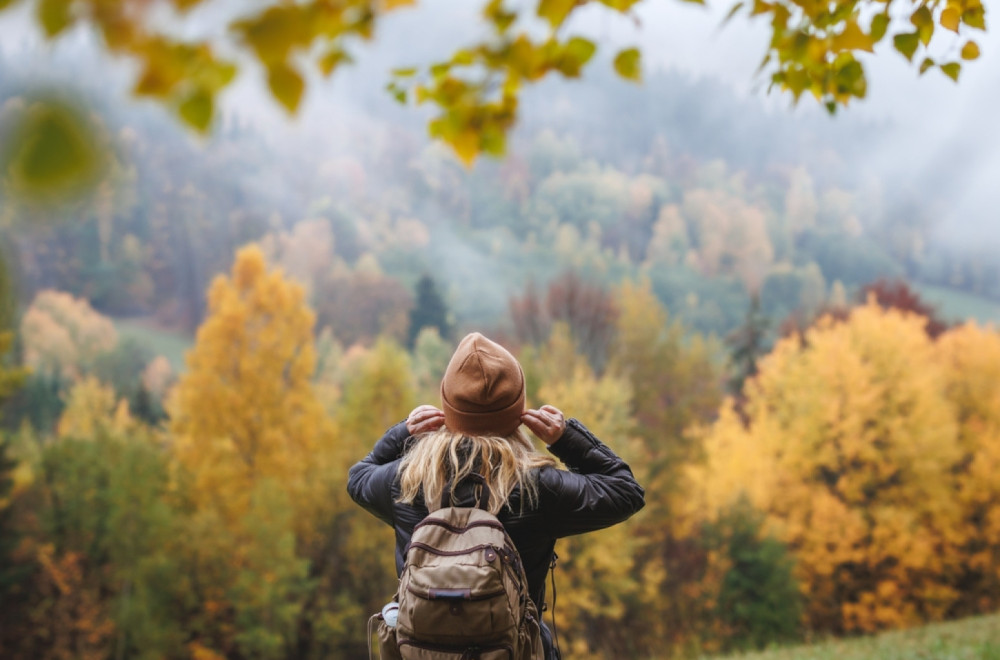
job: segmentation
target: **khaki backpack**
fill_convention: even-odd
[[[416,526],[408,547],[397,593],[398,621],[393,629],[380,614],[376,616],[381,657],[402,660],[541,660],[544,656],[536,607],[528,594],[527,581],[518,553],[500,521],[493,515],[479,508],[446,507],[431,513]]]

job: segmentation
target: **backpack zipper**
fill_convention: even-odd
[[[481,550],[485,550],[491,548],[496,552],[496,548],[491,544],[482,544],[474,546],[464,550],[448,551],[438,549],[424,543],[418,541],[409,543],[404,553],[404,556],[408,554],[410,549],[414,548],[418,548],[438,556],[459,556],[472,553]]]
[[[452,599],[431,598],[428,594],[419,591],[411,585],[407,585],[407,590],[412,594],[424,600],[459,600],[469,602],[488,600],[498,597],[502,595],[506,595],[506,589],[502,588],[496,591],[480,594],[476,596],[471,595],[467,597]]]
[[[406,645],[413,646],[420,649],[445,653],[457,654],[461,653],[460,660],[474,660],[478,658],[480,653],[498,650],[506,650],[509,658],[513,658],[514,654],[513,648],[509,645],[505,644],[501,644],[477,646],[451,646],[440,644],[434,644],[422,642],[410,639],[403,639],[398,642],[399,647]]]
[[[474,527],[490,527],[507,533],[505,529],[501,523],[486,520],[474,521],[463,527],[458,527],[442,520],[433,519],[426,519],[414,526],[414,532],[418,529],[426,525],[434,525],[443,527],[456,534],[460,534]]]

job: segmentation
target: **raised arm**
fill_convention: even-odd
[[[410,435],[405,422],[400,422],[389,429],[375,445],[371,452],[363,459],[350,468],[347,486],[348,493],[355,502],[387,524],[393,525],[391,486],[396,474],[399,459],[402,455],[406,441]]]
[[[391,488],[397,472],[398,461],[403,455],[407,441],[410,437],[435,430],[441,427],[444,417],[443,412],[431,405],[421,405],[411,411],[406,420],[390,428],[376,444],[372,451],[363,459],[350,469],[347,488],[352,500],[389,525],[393,525],[392,500]]]
[[[570,470],[544,469],[540,475],[541,507],[553,536],[560,537],[583,533],[611,526],[625,520],[644,506],[644,490],[636,481],[629,466],[576,419],[568,419],[561,437],[549,445],[549,450],[563,461]]]

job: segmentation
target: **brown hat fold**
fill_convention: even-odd
[[[507,436],[520,426],[525,400],[525,385],[523,372],[519,363],[509,351],[479,333],[471,333],[462,339],[449,363],[441,384],[441,395],[446,427],[450,430],[471,435],[490,435]]]

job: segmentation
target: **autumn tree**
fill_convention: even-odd
[[[316,359],[312,331],[315,317],[305,304],[303,288],[286,280],[280,271],[268,270],[261,250],[253,246],[238,251],[230,277],[218,276],[209,292],[208,315],[188,356],[188,371],[181,377],[169,401],[172,454],[179,469],[176,478],[194,510],[183,560],[187,579],[206,588],[199,616],[204,627],[198,644],[224,653],[236,649],[261,657],[278,657],[298,646],[300,614],[307,596],[306,563],[327,548],[330,531],[326,524],[335,496],[336,430],[312,387]]]
[[[94,310],[86,300],[75,297],[68,293],[51,290],[45,290],[38,293],[22,317],[20,329],[24,344],[24,362],[33,372],[67,380],[72,380],[93,369],[99,356],[113,349],[117,342],[117,333],[111,320]]]
[[[390,336],[399,341],[405,340],[413,301],[411,295],[398,280],[384,273],[373,255],[368,254],[361,257],[353,269],[341,263],[320,285],[316,300],[318,320],[321,326],[330,328],[335,338],[346,346],[356,343],[370,344],[382,334]]]
[[[176,605],[182,598],[169,552],[178,530],[174,514],[167,501],[169,466],[152,431],[134,421],[109,388],[88,377],[69,390],[67,407],[58,425],[58,435],[43,444],[28,436],[22,441],[38,450],[26,458],[30,476],[22,496],[32,503],[32,515],[22,517],[22,566],[31,567],[29,587],[21,590],[10,606],[21,613],[0,630],[1,644],[13,657],[102,658],[119,656],[158,657],[178,650],[182,637]]]
[[[558,598],[555,615],[564,653],[574,656],[615,658],[634,655],[636,641],[622,623],[627,620],[628,604],[641,598],[642,586],[635,563],[636,549],[642,541],[636,537],[634,522],[583,536],[562,540],[557,544],[558,564],[555,570]],[[632,464],[640,483],[645,483],[645,472],[634,436],[634,423],[630,415],[631,386],[625,378],[607,373],[597,377],[585,356],[579,353],[568,325],[560,321],[555,326],[547,343],[522,355],[525,371],[537,384],[537,391],[529,391],[532,407],[548,403],[558,406],[569,417],[581,417],[595,434]]]
[[[343,486],[337,495],[338,511],[332,525],[331,544],[316,576],[321,585],[317,598],[327,607],[324,636],[320,647],[329,655],[340,657],[363,656],[367,643],[360,623],[391,599],[396,586],[392,530],[347,499]],[[405,351],[393,341],[383,336],[369,349],[361,349],[346,357],[346,376],[343,396],[337,407],[336,414],[340,428],[344,453],[336,473],[344,480],[350,465],[367,454],[387,429],[404,419],[416,404],[411,363]],[[430,403],[438,404],[436,397]]]
[[[760,373],[748,390],[744,424],[729,402],[705,438],[706,464],[691,469],[693,485],[687,504],[709,520],[742,496],[766,514],[769,529],[794,552],[810,629],[836,632],[869,631],[943,618],[959,597],[953,577],[961,565],[962,530],[956,499],[956,469],[962,462],[955,417],[942,391],[947,381],[919,316],[880,308],[872,303],[854,310],[846,322],[821,321],[800,338],[784,338],[760,365]]]
[[[923,300],[918,292],[904,280],[893,280],[881,279],[865,285],[858,294],[861,302],[865,302],[872,295],[876,302],[885,309],[895,309],[920,315],[926,319],[925,331],[933,340],[948,329],[948,323],[940,317],[937,309]]]
[[[516,336],[521,342],[539,345],[547,339],[554,323],[561,323],[567,328],[582,353],[586,356],[593,368],[599,371],[604,368],[615,335],[618,307],[611,291],[597,283],[587,280],[574,270],[568,270],[552,280],[547,287],[543,301],[534,283],[529,281],[522,296],[514,296],[509,299],[508,305]]]
[[[964,557],[957,582],[961,589],[959,599],[950,613],[958,616],[987,611],[995,611],[1000,604],[1000,492],[995,476],[1000,468],[1000,335],[993,329],[980,327],[971,322],[945,332],[938,340],[938,356],[944,372],[946,396],[954,408],[958,423],[958,442],[962,455],[959,465],[957,498],[960,506],[964,541],[962,552]]]

